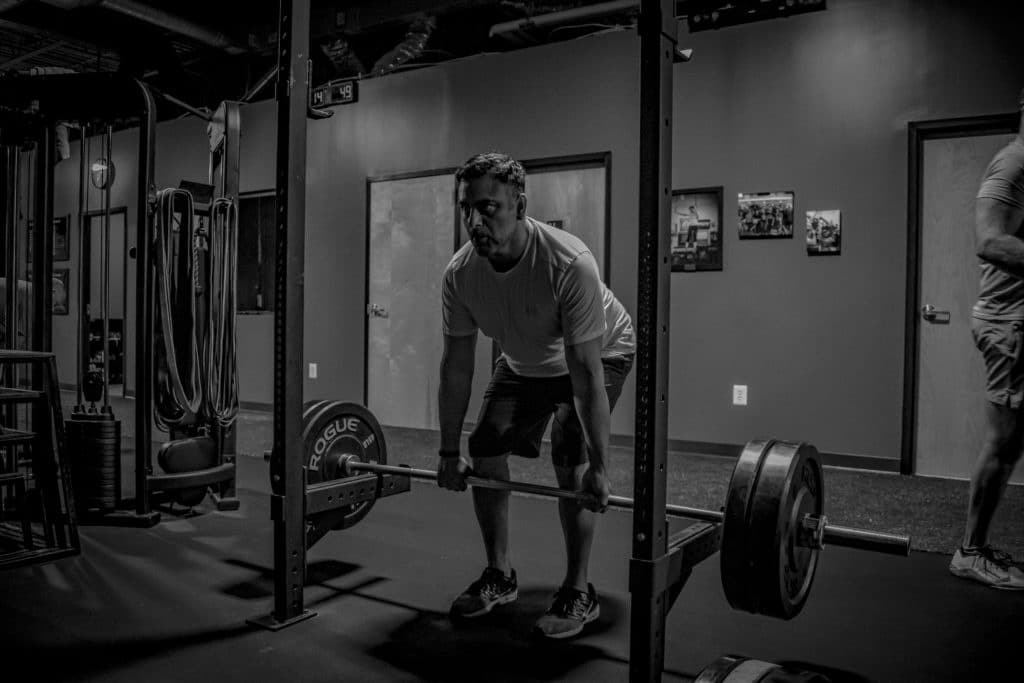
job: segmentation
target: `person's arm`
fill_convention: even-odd
[[[441,452],[446,454],[439,458],[437,470],[437,482],[440,487],[463,492],[467,487],[466,478],[470,471],[469,461],[459,453],[462,428],[471,392],[475,360],[475,349],[477,333],[461,336],[445,335],[438,393],[439,417],[441,438],[440,445]]]
[[[444,335],[444,345],[440,370],[440,378],[438,396],[440,431],[441,438],[440,449],[446,451],[458,451],[460,447],[461,432],[471,393],[475,362],[475,347],[478,334],[458,336]]]
[[[598,337],[575,345],[565,345],[565,356],[573,388],[574,402],[581,425],[589,458],[589,465],[583,480],[583,491],[592,495],[596,500],[597,505],[587,505],[589,509],[602,510],[606,508],[611,490],[605,473],[610,429],[610,412],[601,357],[602,339]]]
[[[979,258],[1007,272],[1020,277],[1024,277],[1024,241],[1015,234],[1024,222],[1024,207],[1016,207],[996,199],[981,197],[976,201],[975,221],[977,254]]]

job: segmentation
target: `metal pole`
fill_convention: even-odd
[[[636,401],[634,495],[638,507],[634,515],[631,573],[639,579],[631,583],[630,682],[660,681],[664,663],[665,621],[669,606],[666,590],[656,586],[655,568],[668,561],[665,512],[666,486],[670,268],[668,263],[671,186],[672,100],[672,72],[676,38],[676,25],[673,0],[642,0],[638,29],[640,40],[639,99],[640,127],[639,156],[639,246],[638,253]]]
[[[151,242],[153,234],[153,215],[150,208],[155,199],[155,139],[156,107],[153,95],[142,82],[136,80],[142,99],[139,128],[137,201],[136,218],[136,300],[135,323],[135,441],[136,449],[135,458],[136,514],[143,517],[149,516],[154,524],[160,513],[151,511],[148,478],[152,470],[152,452],[153,352],[153,272]]]
[[[88,182],[89,178],[88,169],[87,124],[83,121],[80,126],[79,212],[78,218],[77,259],[77,281],[76,329],[77,333],[76,350],[76,377],[77,397],[75,411],[84,411],[82,390],[85,361],[82,356],[88,346],[88,339],[84,332],[83,325],[84,319],[86,278],[85,245]]]
[[[112,126],[108,124],[105,135],[105,161],[106,165],[104,189],[104,212],[103,251],[101,257],[101,285],[102,293],[101,297],[102,333],[103,375],[104,382],[103,395],[103,412],[110,412],[109,401],[109,355],[108,351],[109,341],[109,270],[110,248],[110,210],[112,177],[110,171],[113,164],[112,159]]]
[[[911,540],[906,536],[840,526],[824,525],[824,539],[826,544],[860,549],[875,552],[905,556],[909,554]],[[490,479],[470,475],[466,480],[469,485],[474,487],[519,492],[555,498],[573,499],[582,502],[588,498],[581,492],[527,483]],[[369,473],[408,477],[414,479],[437,481],[437,475],[435,471],[359,462],[347,462],[344,467],[351,473]],[[665,515],[715,523],[724,523],[724,512],[669,504],[665,508]],[[608,506],[636,511],[635,500],[619,496],[610,496]]]
[[[33,318],[32,349],[40,351],[52,351],[52,231],[55,134],[52,126],[45,124],[40,128],[37,140],[35,176],[36,187],[34,243],[30,245],[35,265],[33,275]],[[35,386],[40,386],[42,373],[40,367],[34,364],[32,373]]]
[[[19,178],[20,156],[17,144],[3,145],[5,179],[4,180],[4,205],[6,209],[4,217],[5,266],[4,270],[7,283],[5,300],[7,325],[5,331],[4,348],[17,349],[18,303],[17,295],[18,287],[18,251],[19,243],[18,236]],[[10,372],[10,365],[4,367],[4,373]]]
[[[281,0],[279,11],[277,92],[277,168],[276,191],[277,204],[274,333],[274,406],[273,447],[270,460],[271,512],[274,532],[274,597],[272,614],[249,621],[271,629],[281,628],[314,615],[303,605],[303,583],[306,567],[304,454],[294,445],[302,442],[303,382],[302,364],[304,321],[303,311],[304,291],[303,287],[305,211],[310,0]]]

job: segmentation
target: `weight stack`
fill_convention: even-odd
[[[116,508],[121,499],[121,423],[110,414],[99,414],[74,412],[70,419],[65,421],[65,433],[71,465],[75,503],[78,510],[85,512],[91,510],[109,511]]]

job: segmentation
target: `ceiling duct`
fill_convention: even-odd
[[[231,54],[239,54],[247,52],[246,48],[238,44],[222,32],[134,0],[38,0],[45,4],[67,10],[83,8],[101,7],[168,31],[182,35],[204,44],[223,50]],[[4,12],[24,3],[26,0],[0,0],[0,12]]]
[[[436,19],[431,16],[422,16],[414,20],[402,42],[384,55],[375,63],[370,75],[375,76],[383,75],[396,69],[407,62],[421,56],[429,39],[436,27]]]
[[[362,62],[353,50],[349,41],[341,37],[335,37],[323,42],[320,46],[321,50],[339,72],[346,73],[364,74],[366,70]]]
[[[637,12],[639,8],[639,0],[616,0],[609,2],[602,2],[533,16],[511,21],[499,23],[492,26],[489,31],[490,38],[503,37],[512,38],[519,34],[527,33],[531,30],[544,28],[576,22],[581,22],[610,15],[628,12]]]

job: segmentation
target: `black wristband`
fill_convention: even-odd
[[[451,450],[439,449],[438,454],[441,458],[448,459],[456,459],[460,457],[460,450]]]

